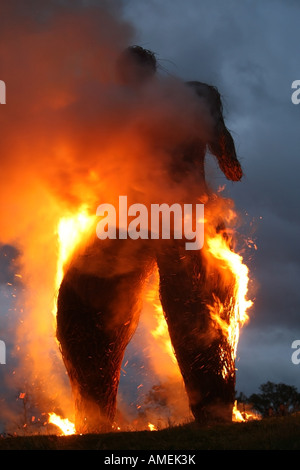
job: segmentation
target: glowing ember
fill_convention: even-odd
[[[49,413],[49,423],[53,424],[59,428],[61,432],[60,436],[61,435],[72,435],[76,433],[75,425],[72,423],[67,419],[63,419],[59,416],[54,413]]]

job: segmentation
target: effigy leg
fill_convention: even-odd
[[[140,309],[140,298],[145,267],[142,259],[139,267],[123,272],[122,268],[106,275],[86,272],[73,265],[67,272],[61,285],[58,298],[57,319],[57,337],[60,343],[63,359],[68,373],[75,399],[76,425],[77,432],[86,433],[107,431],[112,429],[116,411],[116,402],[121,366],[125,350],[138,324]],[[123,260],[119,259],[120,265]]]
[[[209,305],[213,304],[215,298],[219,298],[222,303],[222,320],[228,323],[231,310],[231,303],[232,287],[229,282],[225,285],[218,272],[208,274],[206,270],[204,260],[199,252],[192,252],[182,251],[175,245],[166,250],[158,256],[158,264],[160,276],[160,292],[161,300],[175,354],[183,377],[192,413],[197,421],[202,423],[213,420],[219,420],[224,421],[231,420],[235,391],[235,369],[232,360],[232,351],[226,334],[212,318]]]

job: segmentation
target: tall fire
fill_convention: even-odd
[[[249,277],[247,266],[244,264],[241,256],[230,249],[227,242],[221,234],[213,238],[207,240],[208,251],[220,265],[220,269],[223,269],[225,277],[228,269],[234,275],[235,283],[233,294],[231,301],[231,313],[229,322],[222,321],[222,312],[224,307],[221,301],[216,296],[214,304],[209,306],[212,319],[219,325],[226,335],[231,348],[231,361],[234,363],[236,356],[240,328],[248,319],[248,310],[252,305],[252,301],[247,298]],[[224,377],[228,372],[228,368],[224,364]]]
[[[235,150],[234,141],[224,122],[221,96],[215,87],[198,81],[187,82],[163,72],[155,53],[133,45],[135,34],[112,0],[94,8],[86,5],[91,2],[78,1],[74,9],[69,2],[33,0],[35,7],[25,12],[18,0],[0,3],[0,12],[6,20],[0,31],[1,44],[0,57],[9,94],[0,124],[3,136],[0,140],[1,168],[0,201],[1,243],[17,247],[20,279],[14,307],[10,312],[8,330],[12,337],[14,365],[9,377],[11,390],[21,389],[26,419],[31,405],[43,415],[53,413],[51,420],[60,426],[60,419],[67,419],[76,426],[67,428],[67,433],[100,432],[104,429],[120,429],[128,416],[123,408],[124,421],[116,414],[118,389],[123,356],[139,324],[144,323],[148,336],[140,340],[140,347],[151,357],[149,375],[160,382],[154,392],[161,393],[157,402],[169,405],[173,421],[188,415],[202,422],[220,412],[224,419],[232,414],[236,355],[240,329],[246,320],[251,303],[248,299],[248,269],[242,257],[233,247],[235,226],[230,216],[232,212],[220,197],[216,198],[205,179],[205,160],[209,152],[228,181],[239,182],[244,175]],[[130,208],[134,203],[151,204],[205,204],[205,245],[200,251],[187,253],[182,247],[181,240],[154,240],[96,240],[95,214],[98,204],[109,203],[116,208],[119,195],[127,195]],[[160,427],[156,416],[147,415],[143,425],[146,430]],[[175,383],[181,391],[171,399],[167,393],[175,391]],[[148,263],[155,267],[150,274]]]
[[[225,379],[235,365],[240,329],[248,319],[248,311],[252,305],[252,301],[248,299],[249,270],[241,255],[234,252],[231,246],[233,237],[224,237],[223,233],[215,234],[207,237],[206,244],[206,255],[212,263],[218,265],[224,277],[228,276],[228,272],[234,275],[234,284],[233,295],[230,300],[231,310],[229,322],[222,320],[222,313],[224,306],[219,298],[215,297],[214,304],[208,306],[212,318],[225,334],[231,350],[231,357],[229,363],[225,361],[222,373]],[[161,376],[181,380],[181,375],[168,331],[167,325],[159,297],[159,271],[154,267],[151,278],[145,290],[145,301],[150,310],[141,321],[145,323],[151,334],[148,338],[153,370]],[[58,249],[56,278],[55,283],[57,291],[64,276],[64,266],[69,261],[77,247],[84,241],[87,235],[94,226],[96,221],[94,216],[89,214],[86,207],[82,207],[78,212],[71,216],[61,218],[58,225],[57,232]],[[49,422],[58,427],[62,436],[76,433],[75,425],[66,418],[62,418],[54,413],[49,413]],[[232,421],[244,421],[255,416],[250,413],[242,415],[238,410],[235,402],[232,415]],[[156,430],[157,426],[149,422],[146,427],[150,430]],[[118,425],[114,425],[112,429],[121,429]],[[56,314],[56,305],[53,313]]]

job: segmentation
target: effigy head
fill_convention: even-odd
[[[122,83],[126,85],[137,85],[143,83],[151,78],[155,75],[157,68],[157,63],[155,55],[153,52],[140,46],[130,46],[123,52],[119,58],[117,65],[117,69],[118,75]]]

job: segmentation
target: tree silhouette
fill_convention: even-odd
[[[257,394],[253,394],[249,397],[248,401],[252,403],[253,407],[264,416],[283,415],[295,411],[299,409],[300,399],[300,395],[295,387],[281,383],[276,384],[269,381],[259,387],[261,393]]]

